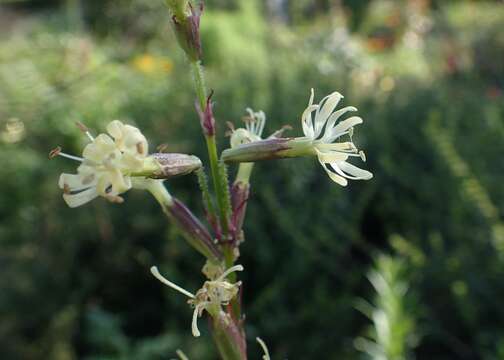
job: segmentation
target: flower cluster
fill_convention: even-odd
[[[192,322],[192,334],[196,337],[200,337],[200,332],[197,325],[197,320],[205,310],[215,317],[221,310],[221,306],[228,305],[231,300],[237,296],[241,282],[231,283],[225,279],[232,273],[245,270],[242,265],[235,265],[222,273],[213,279],[206,281],[201,289],[194,294],[182,288],[163,277],[155,266],[151,268],[151,273],[160,281],[164,284],[172,288],[189,297],[188,303],[194,307]]]
[[[246,108],[248,115],[243,120],[245,124],[245,128],[241,128],[235,129],[232,123],[227,122],[230,129],[230,144],[231,148],[235,148],[241,145],[258,141],[263,140],[262,135],[263,134],[266,121],[266,116],[263,111],[255,112],[250,108]],[[290,129],[290,126],[283,126],[282,128],[276,131],[269,136],[268,139],[279,138],[285,130]]]
[[[52,152],[52,156],[58,155],[79,161],[81,165],[77,168],[77,174],[61,174],[59,181],[59,187],[64,191],[63,198],[70,207],[78,207],[100,196],[114,202],[120,202],[124,201],[119,195],[132,188],[131,174],[144,168],[144,163],[148,153],[148,144],[146,139],[139,129],[130,125],[126,125],[116,119],[107,126],[108,134],[101,134],[94,138],[86,128],[84,131],[91,142],[84,148],[82,158],[63,153],[59,147]]]

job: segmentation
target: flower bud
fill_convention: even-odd
[[[214,136],[216,131],[215,120],[212,109],[213,105],[211,99],[213,92],[208,96],[206,103],[206,107],[203,111],[197,101],[196,103],[196,109],[199,115],[200,119],[200,123],[203,130],[205,136]]]
[[[154,178],[163,179],[177,176],[186,175],[198,169],[202,166],[201,160],[197,157],[193,155],[174,153],[155,153],[150,156],[157,162],[158,168],[150,177]]]
[[[172,21],[176,37],[181,47],[191,61],[197,61],[201,60],[202,54],[200,36],[200,18],[203,11],[203,2],[195,8],[186,0],[167,0],[166,2],[172,14]],[[189,14],[186,10],[189,5]]]
[[[170,215],[189,243],[209,259],[216,261],[220,260],[222,258],[222,254],[215,244],[208,230],[193,214],[182,202],[175,198],[173,198],[173,203],[167,209],[168,215]]]
[[[231,198],[233,213],[231,221],[232,225],[233,237],[235,241],[240,242],[244,240],[243,235],[242,229],[246,211],[247,203],[249,197],[250,189],[250,185],[248,182],[236,181],[231,188]]]

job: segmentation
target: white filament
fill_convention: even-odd
[[[156,266],[152,266],[150,270],[154,277],[156,277],[159,281],[168,286],[176,290],[190,298],[193,299],[195,298],[195,295],[186,290],[171,282],[162,276],[159,272]]]

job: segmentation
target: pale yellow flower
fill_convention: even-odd
[[[91,142],[84,148],[82,158],[66,154],[57,149],[53,154],[76,160],[81,163],[77,170],[77,174],[61,174],[59,181],[59,187],[64,190],[63,198],[70,207],[78,207],[100,196],[104,197],[113,202],[122,202],[121,194],[132,188],[132,182],[130,174],[143,169],[148,152],[148,144],[146,139],[138,129],[129,125],[125,125],[116,119],[107,126],[108,134],[101,134],[94,138],[86,128],[85,132]]]
[[[243,266],[239,265],[235,265],[225,271],[213,280],[206,281],[201,289],[199,289],[195,295],[168,280],[159,273],[157,267],[151,267],[151,273],[162,283],[183,294],[189,298],[188,303],[194,307],[192,322],[192,334],[196,337],[200,337],[200,332],[197,325],[197,319],[202,316],[204,310],[215,316],[221,311],[221,306],[227,305],[233,298],[237,296],[241,282],[231,283],[225,279],[230,274],[237,271],[243,271]]]
[[[364,152],[358,150],[352,141],[353,127],[363,122],[362,118],[357,116],[352,116],[344,120],[339,121],[342,116],[347,113],[357,111],[354,106],[348,106],[336,111],[335,110],[340,101],[344,97],[340,93],[335,92],[327,96],[318,104],[313,104],[314,96],[313,88],[312,90],[308,106],[302,115],[302,128],[306,139],[311,140],[311,143],[315,149],[318,159],[326,172],[333,181],[343,186],[347,186],[347,179],[356,180],[367,180],[373,177],[372,173],[366,170],[361,169],[351,164],[347,160],[351,157],[359,157],[364,161],[366,160]],[[349,141],[337,142],[345,135],[349,137]]]

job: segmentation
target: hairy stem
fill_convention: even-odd
[[[226,202],[227,190],[222,186],[228,186],[219,178],[217,145],[215,135],[209,135],[205,136],[209,158],[212,180],[213,185],[217,200],[217,203],[221,225],[224,237],[227,237],[229,232],[228,223],[229,215],[226,209]],[[200,107],[203,110],[207,107],[207,92],[204,77],[203,67],[199,61],[196,61],[191,63],[191,69],[193,74],[194,84]]]

